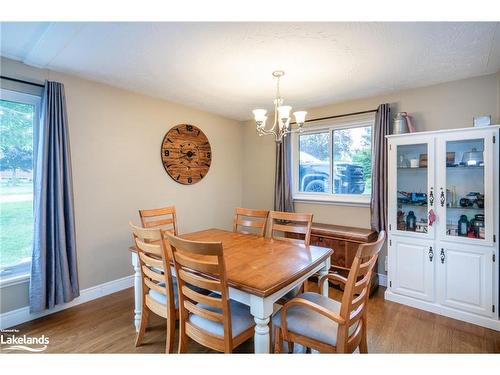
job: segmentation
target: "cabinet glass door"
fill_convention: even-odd
[[[445,182],[439,186],[438,198],[441,214],[446,221],[441,225],[446,239],[484,242],[489,240],[492,216],[491,217],[492,195],[491,191],[493,184],[490,173],[492,159],[490,156],[491,148],[488,144],[489,138],[480,136],[476,131],[470,139],[451,139],[444,141],[444,147],[440,147],[442,155],[440,162],[441,168],[445,169]]]
[[[396,149],[395,156],[396,160],[392,160],[396,165],[396,181],[391,182],[396,186],[391,186],[390,189],[394,189],[391,195],[395,201],[391,202],[391,209],[396,211],[392,216],[396,218],[396,222],[392,224],[399,233],[414,234],[429,238],[432,233],[432,227],[429,226],[429,212],[434,202],[434,194],[431,181],[432,175],[432,157],[432,144],[427,142],[422,143],[406,144],[399,144],[395,145]]]

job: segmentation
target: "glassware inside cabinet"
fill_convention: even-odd
[[[485,203],[484,146],[484,139],[468,139],[468,140],[446,141],[446,199],[444,200],[446,208],[446,234],[450,236],[459,236],[480,239],[485,239],[485,220],[484,211]],[[443,201],[440,205],[444,206]]]
[[[397,231],[409,231],[419,233],[428,233],[428,199],[427,195],[428,185],[427,160],[428,150],[428,146],[425,142],[424,144],[400,145],[397,146],[397,214]]]

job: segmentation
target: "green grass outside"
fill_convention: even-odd
[[[33,202],[31,201],[11,202],[6,202],[0,203],[0,267],[19,262],[22,258],[31,257],[32,249],[33,219]]]
[[[2,196],[7,195],[17,195],[32,194],[33,192],[33,183],[31,182],[20,181],[17,185],[12,185],[5,181],[1,181],[3,182],[0,182],[0,192]]]

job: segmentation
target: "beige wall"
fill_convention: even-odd
[[[180,232],[192,231],[209,227],[231,228],[234,207],[241,205],[242,195],[241,126],[238,122],[162,100],[136,94],[101,84],[62,74],[30,68],[3,58],[1,69],[2,75],[41,81],[46,78],[64,83],[66,91],[73,172],[79,278],[81,290],[132,274],[128,249],[131,239],[127,224],[129,220],[138,221],[137,209],[158,207],[175,204],[177,208]],[[190,123],[199,126],[210,140],[213,153],[213,161],[209,173],[202,181],[192,186],[184,186],[174,182],[164,171],[160,158],[160,147],[163,136],[169,128],[178,123]],[[1,313],[27,305],[27,283],[1,289]]]
[[[380,96],[345,102],[308,110],[308,119],[373,109],[382,103],[390,103],[392,112],[405,111],[412,115],[418,131],[445,129],[472,126],[472,120],[475,115],[491,115],[494,123],[500,122],[499,116],[500,98],[500,74],[489,75],[420,88],[402,91]],[[274,169],[275,153],[273,137],[259,137],[251,120],[244,123],[243,136],[243,206],[273,208]],[[358,207],[327,204],[318,204],[296,203],[295,207],[297,212],[313,212],[315,222],[370,228],[370,216],[369,207]],[[385,273],[382,260],[379,264],[379,272]]]

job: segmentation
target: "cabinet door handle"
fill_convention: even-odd
[[[433,252],[432,246],[430,246],[428,256],[429,254],[429,259],[431,263],[433,260],[434,255]]]
[[[429,203],[432,207],[433,206],[434,200],[433,188],[431,186],[429,196]]]
[[[444,207],[445,201],[445,194],[443,188],[439,188],[441,189],[440,196],[440,201],[441,207]]]
[[[444,264],[445,259],[445,255],[444,250],[442,247],[441,250],[440,255],[441,263]]]

